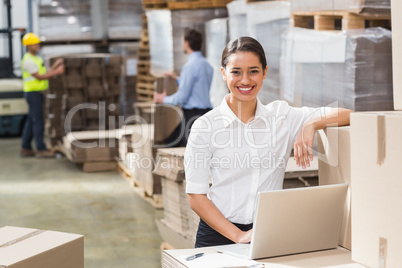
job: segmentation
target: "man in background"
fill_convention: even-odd
[[[54,157],[54,153],[50,150],[46,148],[44,141],[44,129],[43,106],[44,97],[43,93],[48,87],[48,79],[59,74],[64,73],[64,67],[62,59],[58,59],[48,71],[47,71],[42,58],[38,56],[38,54],[40,47],[40,39],[34,33],[27,33],[22,40],[23,45],[27,47],[27,52],[22,59],[21,66],[23,77],[23,84],[24,94],[29,107],[28,115],[24,127],[22,135],[22,141],[21,156],[24,157],[35,156],[40,158],[47,157]],[[36,152],[32,149],[31,143],[33,139],[35,140]]]
[[[170,96],[166,96],[166,90],[162,93],[154,93],[154,102],[173,105],[181,105],[184,117],[181,124],[174,130],[172,134],[165,142],[169,147],[175,147],[186,146],[189,133],[192,125],[196,119],[212,109],[209,93],[213,74],[213,69],[201,53],[202,41],[202,37],[201,33],[193,29],[187,29],[184,34],[183,43],[183,51],[188,55],[188,59],[186,63],[183,67],[179,77],[173,72],[168,72],[164,74],[176,80],[178,87],[178,91],[174,94]]]

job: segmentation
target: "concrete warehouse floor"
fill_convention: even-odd
[[[19,158],[20,138],[0,138],[0,227],[8,225],[82,234],[85,236],[85,268],[91,268],[114,267],[118,268],[129,267],[160,267],[160,250],[161,240],[155,224],[155,218],[163,218],[163,210],[157,210],[135,194],[129,183],[116,172],[98,173],[83,173],[79,167],[71,163],[66,158],[52,159]]]

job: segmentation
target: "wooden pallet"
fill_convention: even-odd
[[[390,15],[377,15],[357,14],[348,12],[340,11],[322,11],[318,12],[293,12],[291,15],[290,22],[291,26],[296,27],[318,30],[333,31],[358,29],[362,29],[372,27],[383,27],[388,29],[392,28],[391,27]]]
[[[227,7],[225,6],[233,0],[200,0],[198,1],[172,1],[168,2],[168,8],[171,10],[192,9],[211,8]]]
[[[143,8],[146,9],[160,9],[167,8],[167,1],[165,0],[143,0]]]
[[[248,0],[245,2],[249,3],[260,2],[264,2],[268,0]],[[275,0],[278,1],[290,1],[288,0]]]
[[[167,3],[143,3],[143,8],[146,9],[166,9],[168,7]]]
[[[138,94],[137,96],[137,100],[140,102],[149,102],[153,101],[153,97],[149,96],[145,96],[145,95]]]
[[[141,75],[137,77],[137,82],[142,83],[144,83],[153,84],[156,78],[151,75]]]
[[[124,178],[129,182],[133,189],[136,194],[137,194],[143,199],[157,209],[162,209],[164,208],[163,203],[163,199],[161,194],[155,194],[151,196],[147,194],[145,190],[140,186],[140,184],[136,178],[132,176],[130,171],[125,167],[123,163],[119,161],[117,167],[118,172],[120,173],[123,178]]]

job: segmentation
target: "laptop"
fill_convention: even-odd
[[[235,244],[219,246],[214,247],[220,252],[243,258],[252,259],[257,259],[337,248],[343,218],[345,202],[348,189],[348,184],[331,185],[301,188],[271,191],[259,193],[257,197],[257,209],[254,216],[254,221],[252,237],[250,244]]]

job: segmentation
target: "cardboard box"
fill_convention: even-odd
[[[83,78],[81,76],[77,75],[66,75],[65,78],[66,84],[66,88],[75,88],[73,89],[79,88],[83,88],[84,86]]]
[[[63,145],[67,153],[67,157],[73,162],[77,163],[92,162],[109,161],[113,161],[117,158],[118,154],[118,145],[114,131],[82,131],[78,132],[71,132],[66,135],[63,139]]]
[[[159,232],[163,240],[176,249],[185,249],[194,248],[194,242],[190,239],[184,236],[168,225],[163,219],[161,220],[156,219],[155,221]]]
[[[121,86],[119,85],[114,86],[110,86],[110,85],[109,83],[109,87],[107,92],[106,93],[108,97],[111,96],[119,96],[121,91]]]
[[[58,268],[72,268],[70,267],[80,268],[84,268],[84,238],[82,235],[26,228],[6,226],[0,229],[0,267],[9,268],[23,268],[27,267],[32,268],[57,267]]]
[[[132,164],[134,171],[135,176],[140,185],[145,191],[149,195],[159,194],[162,192],[161,179],[159,175],[151,173],[154,169],[154,164],[156,156],[156,149],[154,146],[154,125],[150,124],[140,124],[141,128],[136,128],[132,135],[131,141],[134,148],[135,156],[132,160]]]
[[[346,183],[351,184],[351,172],[350,149],[350,127],[331,127],[318,131],[318,140],[317,142],[319,155],[318,159],[319,171],[319,185],[325,185]],[[347,197],[347,202],[345,202],[345,207],[342,226],[339,241],[339,245],[350,250],[351,250],[351,203],[350,188]]]
[[[83,63],[83,58],[77,57],[63,57],[63,62],[65,66],[65,67],[69,67],[76,68],[81,67],[81,66]],[[60,57],[56,56],[52,59],[55,60]]]
[[[101,99],[105,97],[105,86],[102,79],[98,78],[90,78],[86,81],[88,81],[87,91],[88,93],[88,97],[94,99]]]
[[[78,103],[84,103],[85,101],[85,93],[83,89],[81,88],[70,88],[67,90],[67,94],[66,98],[73,99]]]
[[[392,40],[392,51],[393,73],[393,86],[394,102],[394,106],[395,110],[402,110],[402,76],[400,75],[402,72],[402,17],[399,13],[402,8],[402,1],[398,0],[391,0],[391,4],[392,8],[391,10],[392,20],[392,33],[393,31]]]
[[[97,172],[110,171],[117,170],[117,162],[115,161],[103,161],[99,162],[85,162],[83,165],[83,171],[86,172]]]
[[[184,159],[185,147],[180,147],[178,148],[170,148],[158,149],[157,151],[156,164],[155,168],[154,173],[164,177],[172,181],[178,182],[182,182],[185,178],[184,169]]]
[[[89,65],[85,65],[84,69],[86,77],[91,78],[95,78],[102,77],[104,73],[103,66],[104,65],[95,64],[91,64]]]
[[[163,104],[165,105],[156,105],[154,115],[155,135],[155,141],[158,143],[164,143],[165,139],[169,137],[176,128],[181,121],[181,109],[175,106],[169,105]],[[177,91],[177,84],[175,80],[169,77],[162,77],[156,79],[154,83],[154,88],[155,92],[162,93],[165,89],[168,97],[173,94]]]
[[[400,158],[402,143],[402,112],[394,111],[395,112],[376,113],[372,112],[351,114],[351,178],[352,176],[351,187],[353,200],[352,205],[352,259],[357,262],[370,267],[400,267],[402,262],[402,231],[401,227],[402,217],[401,209],[402,205],[402,166]]]

